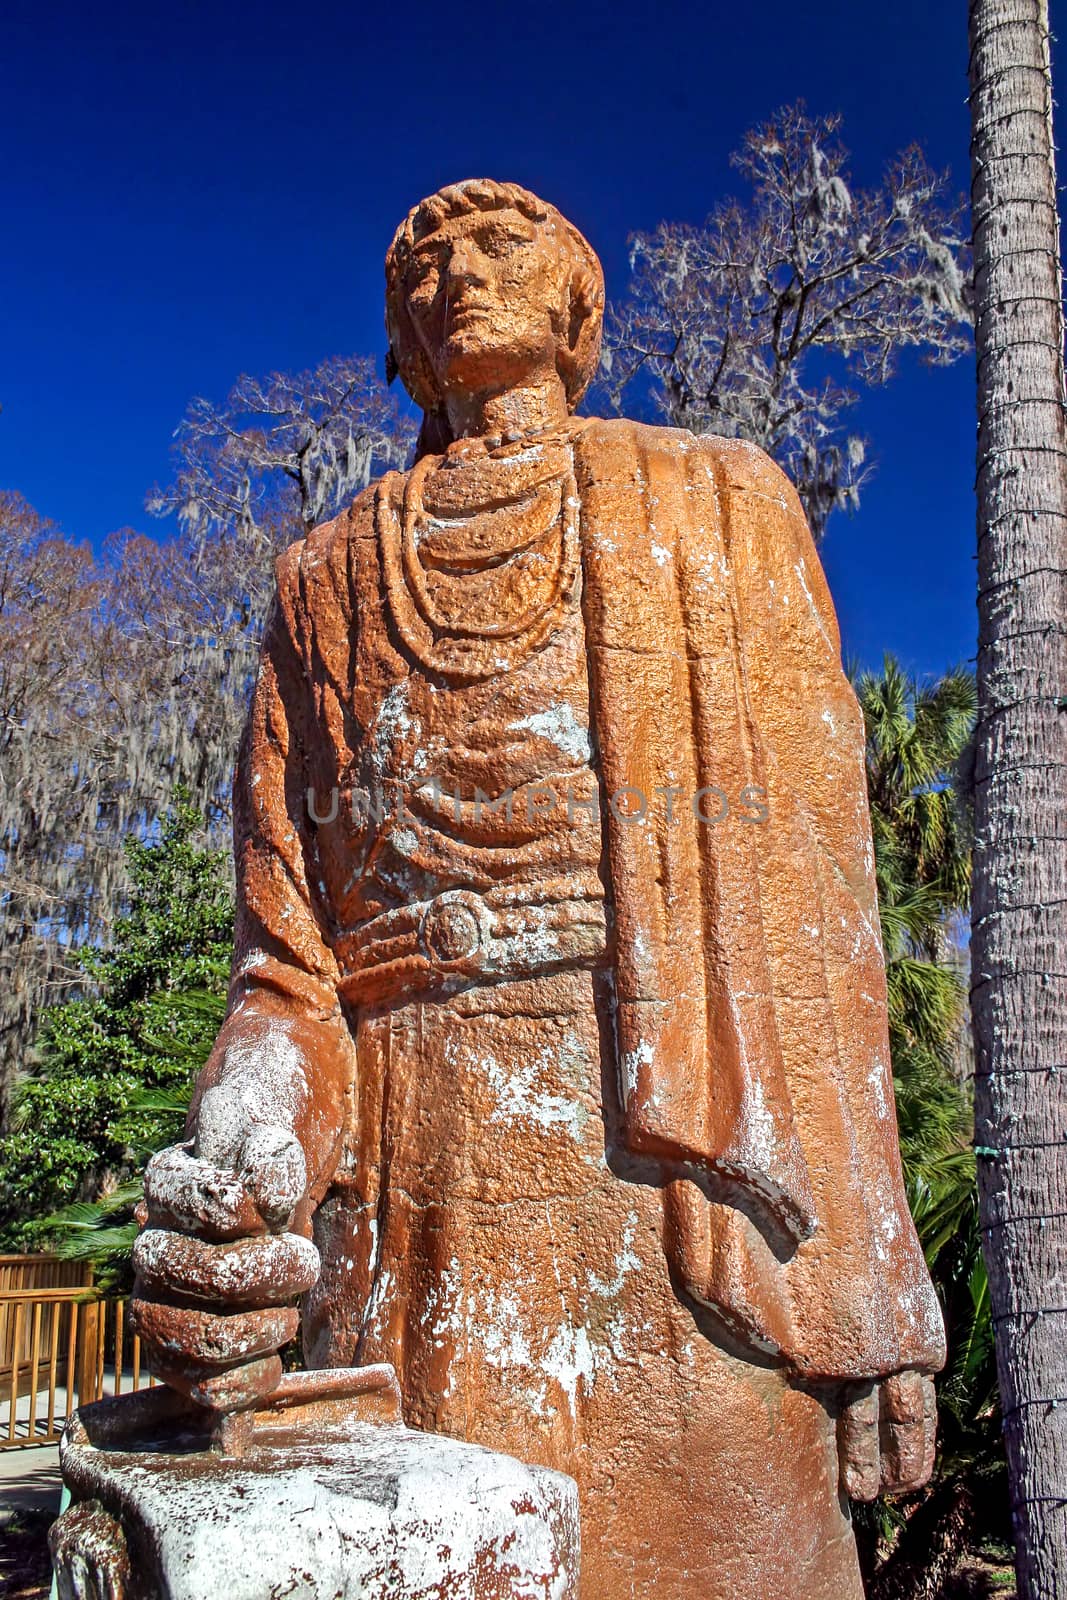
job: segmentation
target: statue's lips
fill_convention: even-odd
[[[489,307],[475,303],[461,303],[450,308],[448,320],[448,332],[454,332],[473,321],[491,319],[492,313]]]

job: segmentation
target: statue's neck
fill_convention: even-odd
[[[454,438],[479,438],[487,435],[519,437],[566,425],[569,416],[564,387],[558,376],[553,373],[539,380],[498,393],[477,395],[453,394],[446,398],[446,409]]]

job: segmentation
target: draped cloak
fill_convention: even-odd
[[[748,444],[619,421],[594,421],[577,433],[574,446],[592,725],[604,795],[606,887],[613,914],[614,1025],[624,1144],[665,1187],[664,1245],[680,1288],[710,1308],[741,1344],[807,1380],[876,1378],[910,1367],[936,1371],[945,1359],[941,1317],[906,1203],[897,1143],[861,714],[840,662],[840,638],[824,577],[794,489],[764,454]],[[277,1058],[273,1078],[304,1106],[313,1205],[329,1191],[346,1123],[365,1115],[353,1022],[335,947],[337,886],[343,871],[308,821],[307,794],[338,788],[365,733],[356,707],[375,687],[354,682],[359,616],[356,541],[377,540],[376,507],[389,479],[284,555],[235,784],[235,842],[238,876],[237,946],[228,1014],[203,1082],[255,1052]]]

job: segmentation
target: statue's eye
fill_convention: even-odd
[[[410,288],[432,287],[440,275],[444,259],[443,250],[439,247],[424,246],[411,256],[406,276]]]
[[[524,235],[510,229],[498,229],[489,230],[481,242],[481,247],[485,255],[498,259],[507,257],[521,247],[530,243],[529,239]]]

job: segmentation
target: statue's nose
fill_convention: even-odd
[[[459,240],[453,244],[448,266],[448,274],[451,281],[483,285],[487,282],[485,257],[469,241]]]

